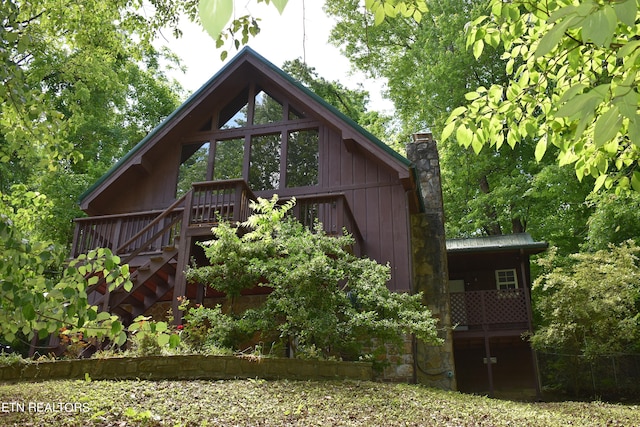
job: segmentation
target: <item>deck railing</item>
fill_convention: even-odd
[[[189,227],[195,227],[210,226],[221,220],[233,222],[242,221],[246,220],[250,214],[250,202],[257,199],[244,180],[240,179],[231,180],[194,183],[192,193],[187,200],[191,207],[191,211],[189,219]]]
[[[325,233],[329,235],[341,235],[344,229],[353,236],[355,241],[353,252],[358,256],[362,254],[363,244],[363,237],[344,194],[339,193],[337,194],[324,194],[296,197],[296,204],[293,209],[293,215],[304,225],[312,229],[315,227],[316,220],[321,222]]]
[[[450,293],[451,305],[451,323],[458,326],[456,330],[494,329],[526,329],[530,321],[527,307],[525,291],[521,289],[510,289],[506,290],[475,291],[454,293]]]
[[[158,252],[164,247],[174,245],[175,239],[180,233],[180,223],[183,213],[183,208],[178,208],[163,217],[159,218],[165,211],[149,211],[130,214],[100,216],[75,219],[76,224],[72,249],[72,257],[76,257],[81,254],[100,247],[110,248],[114,253],[131,253],[141,249],[151,252]]]
[[[141,252],[160,252],[164,246],[175,246],[175,239],[183,232],[184,208],[188,209],[187,231],[191,230],[197,234],[206,227],[211,227],[221,220],[234,222],[246,220],[251,213],[250,202],[257,199],[243,179],[194,183],[191,191],[187,193],[164,211],[150,211],[127,214],[100,216],[77,219],[72,251],[73,258],[98,247],[107,247],[118,254],[137,254]],[[343,227],[354,236],[355,242],[353,250],[356,255],[362,255],[363,238],[354,216],[343,194],[323,194],[298,197],[292,213],[305,225],[313,228],[316,220],[322,222],[325,232],[330,235],[342,234]]]

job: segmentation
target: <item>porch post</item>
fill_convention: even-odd
[[[532,305],[530,293],[531,285],[528,280],[527,271],[525,265],[525,256],[528,262],[528,255],[525,255],[522,249],[520,251],[520,267],[527,313],[528,329],[533,334]],[[537,354],[529,342],[530,351],[531,353],[534,385],[536,392],[536,397],[539,401],[542,398],[541,383]]]
[[[492,364],[491,357],[490,340],[486,328],[486,324],[484,324],[482,329],[485,329],[484,334],[485,354],[487,369],[487,373],[489,385],[489,397],[494,397],[494,386]]]

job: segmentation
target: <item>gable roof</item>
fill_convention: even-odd
[[[129,167],[143,164],[141,156],[159,139],[168,132],[199,105],[218,86],[231,76],[233,72],[246,64],[252,65],[257,71],[266,74],[269,79],[279,79],[281,84],[287,85],[293,91],[298,93],[298,97],[306,97],[308,102],[317,104],[315,110],[322,109],[345,126],[341,127],[343,140],[353,140],[359,146],[397,171],[401,179],[414,181],[412,163],[405,157],[398,153],[343,113],[249,47],[246,46],[231,60],[216,73],[212,78],[193,94],[115,164],[97,181],[80,196],[80,205],[84,209],[106,183],[116,177]]]
[[[447,253],[453,254],[458,253],[498,252],[520,251],[521,250],[526,253],[533,254],[542,252],[548,248],[548,242],[535,242],[529,233],[516,233],[516,234],[485,236],[471,238],[449,239],[446,240],[446,247]]]

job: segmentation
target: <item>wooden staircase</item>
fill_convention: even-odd
[[[142,314],[174,288],[176,274],[178,250],[176,247],[165,247],[162,253],[150,257],[148,262],[134,270],[130,277],[134,287],[128,292],[122,286],[110,293],[110,300],[111,312],[119,316],[124,324],[129,324],[138,316]]]

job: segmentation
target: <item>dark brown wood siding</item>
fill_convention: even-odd
[[[324,192],[340,192],[345,194],[363,235],[364,240],[365,254],[381,263],[389,263],[392,269],[392,278],[389,289],[400,291],[407,291],[411,290],[408,216],[406,195],[402,185],[395,172],[358,150],[349,151],[338,133],[327,128],[325,143],[321,148],[321,183]]]

